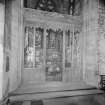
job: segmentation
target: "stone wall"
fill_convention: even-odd
[[[8,95],[8,92],[15,90],[20,84],[21,80],[21,64],[20,59],[21,61],[21,56],[19,55],[20,53],[20,48],[21,48],[20,46],[22,38],[21,37],[21,41],[20,39],[20,35],[22,37],[21,32],[22,28],[21,30],[21,25],[22,15],[20,15],[21,13],[21,0],[6,0],[5,5],[5,18],[4,16],[5,21],[4,38],[4,53],[3,51],[4,57],[4,61],[3,78],[3,91],[2,91],[4,96]]]
[[[3,46],[4,40],[3,42],[4,36],[4,21],[5,13],[5,9],[3,0],[1,0],[0,3],[0,100],[1,100],[3,96],[3,91],[2,93],[3,87],[3,72],[4,58],[3,60],[4,54],[3,52],[4,48],[4,44]]]
[[[105,5],[102,1],[101,3],[102,0],[100,0],[100,2],[98,8],[98,42],[99,50],[98,48],[99,62],[99,69],[100,73],[99,71],[100,75],[105,75]]]
[[[10,55],[11,51],[11,27],[10,20],[11,22],[10,14],[11,16],[11,11],[10,6],[11,8],[10,2],[7,1],[9,0],[6,0],[5,5],[5,18],[3,19],[5,19],[4,34],[4,63],[3,78],[3,96],[7,96],[8,95],[9,87],[9,81],[10,83],[9,78],[10,64],[11,59]]]
[[[21,8],[22,4],[22,0],[13,0],[11,4],[11,56],[10,54],[11,58],[11,61],[9,74],[10,82],[10,87],[9,91],[13,91],[14,90],[20,85],[21,81],[21,63],[22,59],[21,59],[22,57],[20,56],[22,44],[21,45],[23,37],[22,34],[22,26],[21,28],[22,20],[21,22],[22,18],[22,8],[21,10],[22,6]]]
[[[98,54],[97,56],[98,51],[97,40],[98,40],[97,35],[98,23],[97,25],[98,15],[97,11],[98,9],[98,0],[84,0],[83,16],[83,23],[84,21],[83,28],[83,42],[84,40],[83,47],[83,65],[84,79],[87,83],[93,85],[98,86],[99,79],[98,70],[99,70],[98,67]]]

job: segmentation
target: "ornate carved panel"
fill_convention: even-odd
[[[81,23],[78,19],[71,17],[59,14],[39,11],[29,10],[31,9],[26,9],[25,14],[25,26],[24,51],[24,66],[27,73],[29,73],[29,69],[33,76],[37,76],[33,78],[35,78],[35,81],[51,81],[53,82],[58,81],[60,82],[68,80],[65,78],[75,78],[77,75],[77,73],[79,78],[80,74],[78,74],[80,69],[79,69],[81,65],[80,64],[80,57],[79,46],[80,48],[79,41],[79,31],[81,27]],[[70,77],[71,75],[75,75],[74,77]],[[78,66],[78,71],[77,69]]]
[[[28,26],[26,26],[25,29],[25,37],[24,50],[24,67],[27,68],[33,68],[34,64],[34,27]]]
[[[36,28],[30,26],[26,26],[25,29],[25,34],[24,49],[24,67],[27,68],[36,68],[34,67],[39,68],[42,66],[43,60],[43,31],[45,31],[41,28],[40,27]]]
[[[63,43],[63,34],[62,30],[59,30],[61,29],[55,31],[51,29],[48,29],[47,32],[46,44],[47,48],[46,55],[46,80],[57,81],[61,81],[62,79],[62,57]]]
[[[39,27],[40,28],[36,28],[36,29],[35,33],[36,31],[35,36],[35,67],[39,68],[42,67],[43,63],[43,46],[44,42],[43,44],[44,40],[43,37],[44,39],[43,35],[44,31],[43,29]]]
[[[73,32],[71,30],[67,30],[69,31],[66,31],[66,39],[65,37],[66,42],[65,55],[65,66],[66,68],[70,68],[72,63],[72,55],[73,41]]]

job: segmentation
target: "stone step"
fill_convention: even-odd
[[[16,93],[16,95],[19,94],[34,93],[50,92],[67,91],[79,90],[83,90],[96,89],[96,87],[94,86],[89,85],[82,81],[83,82],[78,82],[64,83],[57,82],[53,83],[55,82],[51,83],[45,83],[41,84],[43,83],[39,84],[24,84],[20,86],[22,87],[20,87],[11,93],[15,95]]]
[[[65,97],[81,96],[92,95],[99,94],[103,94],[103,91],[96,89],[91,89],[87,90],[80,90],[66,91],[62,91],[48,92],[33,93],[16,94],[11,93],[9,96],[11,96],[8,98],[12,101],[16,101],[31,100],[41,100],[54,98]]]
[[[11,102],[10,105],[104,105],[105,103],[105,96],[104,98],[102,94],[93,94],[91,95],[84,95],[80,96],[66,97],[53,98],[49,99],[37,100],[30,100],[16,101]]]

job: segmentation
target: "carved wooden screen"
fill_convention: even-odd
[[[36,28],[32,26],[25,26],[25,30],[24,47],[24,68],[25,68],[29,69],[27,68],[34,69],[38,68],[41,69],[42,67],[44,71],[45,69],[45,74],[46,80],[51,81],[62,81],[63,63],[63,31],[60,29],[56,30],[50,29],[45,30],[39,27],[36,27]],[[44,38],[45,38],[44,35],[44,31],[46,31],[46,42],[44,43]],[[43,56],[43,52],[46,51],[46,56]],[[46,66],[44,69],[44,62],[46,62],[45,66]],[[45,44],[46,44],[46,48],[44,48],[44,45]]]
[[[79,66],[80,62],[79,64],[80,59],[79,50],[79,34],[78,30],[74,30],[74,33],[72,29],[63,30],[57,27],[57,29],[49,28],[44,28],[33,26],[29,25],[31,26],[25,26],[25,30],[24,47],[24,68],[29,69],[29,68],[35,70],[40,70],[44,71],[45,79],[45,80],[50,81],[62,81],[63,79],[63,75],[65,71],[65,70],[69,70],[73,69],[73,73],[80,65]],[[65,43],[64,41],[65,39]],[[47,42],[44,42],[45,41]]]
[[[73,43],[73,32],[70,30],[66,31],[65,41],[66,39],[65,44],[65,67],[67,68],[71,68],[72,62],[72,57]]]
[[[25,77],[27,80],[26,75],[28,75],[29,71],[31,72],[30,74],[36,77],[33,79],[28,78],[33,81],[33,80],[40,81],[60,81],[58,82],[66,81],[68,77],[69,78],[71,78],[67,80],[73,79],[71,81],[76,78],[80,79],[80,68],[81,64],[80,51],[80,42],[79,35],[80,35],[79,31],[79,27],[75,27],[71,24],[66,24],[60,23],[60,22],[56,24],[56,23],[35,22],[33,23],[29,21],[28,21],[24,29],[25,34],[24,37],[24,75],[25,73],[25,69],[27,74],[26,73]],[[70,77],[71,76],[73,77]]]
[[[43,63],[43,43],[44,45],[43,41],[44,43],[43,36],[44,30],[42,28],[38,27],[37,29],[36,27],[35,33],[36,31],[35,36],[35,67],[39,68],[42,67]]]
[[[28,26],[26,26],[25,29],[25,37],[24,50],[24,67],[27,68],[33,68],[34,66],[34,27]]]
[[[62,64],[62,59],[63,45],[63,31],[61,30],[60,29],[55,31],[51,29],[48,29],[47,32],[46,48],[47,46],[46,55],[46,80],[57,81],[61,81],[62,79],[62,67],[63,69]]]
[[[42,66],[43,62],[43,34],[44,30],[42,28],[38,27],[36,28],[32,26],[26,26],[25,29],[25,35],[24,50],[24,67],[27,68],[40,68]]]

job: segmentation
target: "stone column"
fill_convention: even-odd
[[[97,25],[98,13],[97,15],[98,11],[97,9],[98,5],[97,3],[99,2],[96,0],[84,0],[83,16],[83,66],[84,80],[89,84],[96,86],[98,86],[99,77],[98,72],[98,61],[97,48],[98,50],[97,42],[98,38],[97,34],[97,30],[98,24]]]
[[[0,0],[0,101],[2,97],[3,81],[3,61],[4,63],[3,59],[4,53],[3,54],[4,44],[3,46],[4,40],[3,42],[4,38],[4,23],[5,15],[5,11],[4,0]]]

